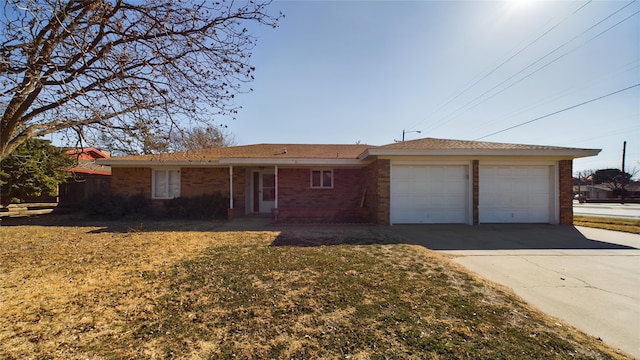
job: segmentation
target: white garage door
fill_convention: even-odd
[[[481,166],[479,170],[479,223],[547,223],[552,222],[550,217],[551,207],[550,166]]]
[[[391,207],[390,211],[391,223],[466,223],[468,191],[467,166],[397,166],[393,165],[391,171]]]

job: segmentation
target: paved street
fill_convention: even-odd
[[[457,256],[454,260],[482,277],[507,286],[526,301],[550,315],[558,318],[640,359],[640,275],[640,235],[591,228],[545,225],[524,225],[482,225],[478,226],[446,225],[437,226],[397,225],[392,228],[412,243]]]
[[[573,211],[574,209],[574,215],[606,217],[636,219],[640,219],[640,204],[613,204],[591,203],[585,203],[581,204],[574,200]]]

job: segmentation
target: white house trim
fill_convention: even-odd
[[[363,160],[370,156],[401,156],[405,155],[410,156],[468,156],[472,157],[487,156],[521,156],[525,157],[540,156],[551,156],[570,157],[574,158],[592,156],[596,155],[601,151],[597,149],[381,149],[373,148],[365,150],[362,154],[358,156],[358,159]]]

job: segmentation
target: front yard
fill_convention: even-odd
[[[402,244],[391,234],[370,226],[340,229],[289,228],[282,231],[238,232],[216,232],[216,227],[206,223],[190,223],[186,225],[134,224],[127,226],[6,226],[0,227],[0,359],[51,358],[185,358],[194,359],[259,358],[306,359],[317,358],[384,359],[575,358],[594,359],[625,358],[603,343],[534,310],[508,292],[471,275],[445,257],[418,246]]]

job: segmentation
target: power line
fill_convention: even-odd
[[[494,124],[516,116],[517,115],[540,106],[562,98],[594,85],[601,84],[606,80],[613,78],[614,75],[626,73],[640,68],[640,64],[626,69],[625,68],[634,63],[638,63],[640,59],[637,59],[621,67],[625,70],[614,73],[612,72],[602,76],[597,81],[593,81],[580,87],[573,87],[562,90],[542,99],[539,101],[523,108],[520,108],[500,118],[484,122],[478,130],[479,131],[485,128],[490,127]],[[507,89],[504,89],[488,98],[485,101],[505,91]],[[473,106],[478,106],[479,104]]]
[[[593,1],[589,0],[583,5],[561,20],[536,38],[528,44],[509,57],[501,63],[467,87],[452,98],[443,104],[439,106],[433,111],[424,119],[419,121],[410,127],[408,128],[412,128],[423,122],[437,112],[464,94],[480,82],[485,79],[525,50],[537,42],[564,22],[571,17],[577,13]]]
[[[615,27],[628,20],[639,13],[640,11],[635,12],[581,44],[566,52],[542,66],[497,92],[478,102],[474,105],[464,110],[464,108],[472,104],[476,101],[528,69],[542,60],[576,39],[621,11],[636,1],[634,0],[606,17],[558,47],[539,58],[527,66],[476,97],[448,115],[450,116],[459,111],[461,111],[456,115],[439,123],[436,127],[431,127],[434,129],[443,125],[453,120],[472,109],[500,94],[550,65],[609,31]]]
[[[519,124],[503,129],[481,137],[474,139],[474,141],[483,139],[497,134],[502,133],[527,124],[540,120],[577,107],[611,96],[631,89],[640,86],[640,83],[616,91],[584,102],[562,109],[542,116]]]

